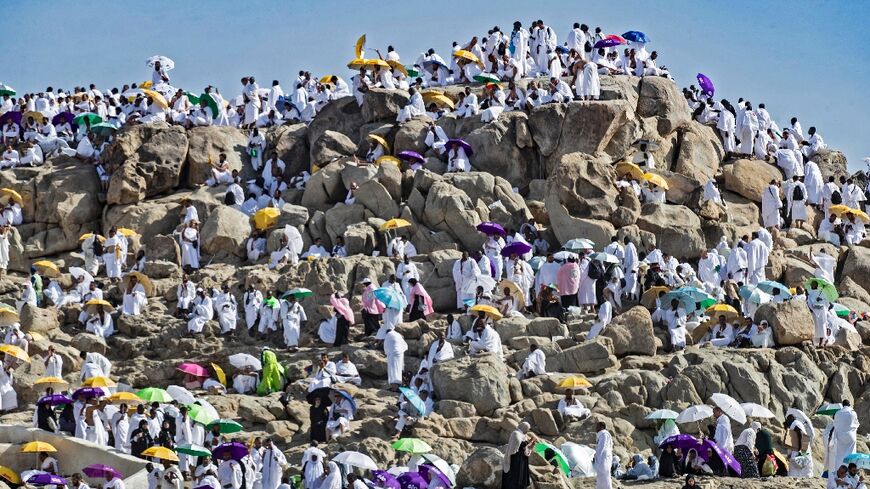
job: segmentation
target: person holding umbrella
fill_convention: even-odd
[[[222,487],[228,489],[241,489],[243,481],[243,476],[241,467],[238,461],[232,459],[230,450],[225,450],[222,455],[222,459],[218,467],[217,473],[217,477]]]

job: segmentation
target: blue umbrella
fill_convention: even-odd
[[[534,256],[527,262],[536,274],[541,267],[546,261],[546,258],[541,256]]]
[[[700,302],[712,297],[705,291],[694,287],[689,286],[685,286],[673,291],[687,294],[696,302]]]
[[[357,410],[357,406],[355,401],[351,395],[347,392],[342,390],[336,389],[332,389],[333,392],[338,394],[340,395],[350,402],[353,413],[355,414]]]
[[[405,387],[400,387],[399,390],[401,393],[407,400],[418,412],[421,416],[425,416],[425,403],[418,395],[418,394],[409,388]]]
[[[843,463],[846,464],[854,463],[859,469],[870,470],[870,454],[860,453],[853,453],[848,455],[844,458]]]
[[[749,298],[755,291],[757,287],[750,285],[744,285],[739,288],[738,294],[740,298],[745,300]]]
[[[620,36],[629,41],[641,43],[649,43],[650,41],[648,37],[645,33],[638,31],[629,31]]]
[[[383,287],[375,289],[374,293],[375,297],[388,308],[396,310],[403,310],[407,304],[407,302],[403,294],[402,294],[393,287]]]
[[[773,290],[779,290],[781,295],[786,299],[790,299],[792,295],[788,287],[778,282],[769,280],[765,280],[757,284],[757,288],[769,294],[773,295]]]
[[[670,291],[661,297],[661,303],[665,308],[669,308],[671,301],[675,299],[679,301],[680,306],[688,313],[692,312],[697,308],[695,299],[690,294],[678,291]]]

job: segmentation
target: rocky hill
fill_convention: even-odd
[[[278,270],[245,262],[244,243],[253,229],[247,216],[223,205],[224,187],[202,187],[216,154],[226,152],[231,166],[252,179],[244,132],[226,127],[132,126],[121,131],[103,156],[113,172],[105,195],[93,167],[61,156],[44,167],[0,171],[0,187],[14,188],[23,196],[25,223],[17,228],[11,271],[26,272],[34,259],[49,258],[65,268],[81,264],[79,235],[123,226],[140,232],[132,250],[146,249],[146,273],[157,285],[144,315],[117,318],[118,333],[107,342],[75,328],[78,306],[43,309],[25,306],[21,314],[23,330],[42,334],[30,347],[34,361],[15,372],[19,398],[32,405],[37,394],[26,386],[44,372],[39,357],[53,343],[64,357],[68,380],[78,380],[79,350],[104,352],[115,364],[112,377],[136,387],[163,386],[181,381],[175,368],[181,361],[214,362],[231,371],[226,358],[237,351],[256,354],[263,345],[275,348],[291,382],[302,379],[318,353],[339,354],[314,339],[331,292],[353,293],[352,308],[360,310],[358,282],[365,276],[383,280],[397,264],[386,256],[380,225],[397,216],[413,223],[407,234],[421,254],[414,259],[438,312],[429,320],[403,324],[398,328],[409,344],[405,371],[414,371],[437,333],[447,326],[441,315],[456,306],[451,269],[461,250],[479,249],[484,237],[474,227],[487,219],[515,229],[534,216],[554,250],[570,238],[586,237],[603,246],[614,234],[692,260],[724,238],[731,240],[758,229],[760,194],[770,180],[784,178],[777,167],[757,160],[727,160],[715,130],[694,121],[679,88],[665,78],[604,77],[601,101],[546,105],[527,112],[507,112],[490,124],[449,115],[436,122],[452,137],[462,137],[474,147],[473,173],[443,175],[446,165],[422,143],[428,120],[394,123],[398,111],[409,100],[406,92],[371,89],[360,108],[352,96],[329,103],[311,123],[269,128],[265,138],[287,164],[286,178],[317,165],[305,190],[287,191],[276,229],[295,225],[307,245],[319,236],[327,247],[343,235],[350,258],[312,260]],[[603,420],[614,435],[614,450],[623,460],[654,447],[655,426],[643,416],[658,408],[680,409],[706,401],[713,392],[726,392],[741,401],[765,404],[781,419],[789,406],[811,411],[823,401],[853,400],[864,433],[870,425],[870,323],[858,322],[859,335],[844,332],[834,347],[820,351],[806,344],[814,329],[810,314],[781,305],[768,307],[779,348],[747,350],[690,347],[678,355],[664,353],[669,338],[643,307],[626,308],[596,341],[585,341],[592,318],[574,315],[565,323],[545,318],[510,318],[497,322],[508,364],[487,356],[472,359],[457,345],[457,357],[433,371],[438,402],[436,413],[417,423],[415,435],[431,443],[436,454],[459,466],[459,486],[498,487],[500,447],[521,419],[547,440],[594,444],[594,423]],[[309,316],[299,351],[286,352],[279,336],[251,339],[241,323],[235,335],[221,338],[216,321],[195,339],[186,335],[186,323],[172,316],[181,273],[179,248],[172,234],[180,223],[183,198],[192,201],[199,212],[204,267],[190,276],[201,287],[250,286],[276,291],[303,285],[316,293],[302,302]],[[389,445],[396,416],[396,396],[386,391],[385,355],[358,342],[344,347],[365,378],[362,387],[347,386],[360,407],[350,433],[330,443],[326,451],[361,450],[385,466],[400,461]],[[296,465],[308,439],[309,418],[304,385],[294,383],[286,410],[276,394],[263,398],[233,394],[207,397],[224,415],[241,421],[248,435],[272,436]],[[617,190],[614,164],[630,155],[636,139],[661,141],[654,155],[670,188],[665,205],[642,205],[632,193]],[[777,233],[766,276],[792,286],[814,273],[804,259],[811,254],[820,217],[810,209],[811,228]],[[844,305],[858,312],[870,312],[870,248],[825,246],[838,261],[837,281]],[[426,169],[411,173],[390,164],[358,166],[351,156],[364,154],[371,132],[386,138],[394,154],[407,149],[427,155]],[[570,373],[584,373],[594,384],[579,397],[594,414],[582,422],[566,422],[557,411],[559,381]],[[520,381],[513,375],[533,342],[543,347],[551,375]],[[588,481],[558,479],[536,458],[535,487],[593,487]],[[712,178],[718,179],[728,210],[699,205],[700,187]],[[843,153],[825,150],[814,157],[825,176],[846,174]],[[17,296],[23,277],[0,280],[0,292],[7,303]],[[722,479],[705,487],[775,487]],[[360,185],[354,205],[343,204],[351,182]],[[30,422],[29,412],[0,416],[0,421]],[[268,251],[278,248],[281,231],[271,231]],[[120,301],[120,290],[106,286],[109,298]],[[781,421],[772,421],[771,430],[781,436]],[[819,441],[813,448],[818,461],[823,451]],[[823,487],[818,480],[794,487]],[[859,450],[867,451],[866,438],[860,438]],[[360,320],[350,336],[361,334]],[[665,483],[643,487],[674,487]]]

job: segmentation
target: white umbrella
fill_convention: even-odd
[[[121,95],[126,98],[134,98],[139,95],[143,95],[144,93],[143,89],[134,88],[133,89],[129,89],[123,92]]]
[[[566,261],[570,258],[579,259],[579,256],[575,253],[568,251],[563,250],[553,254],[554,259],[562,261]]]
[[[443,459],[431,453],[428,453],[419,455],[429,464],[432,465],[448,478],[452,486],[456,486],[456,474],[450,465]]]
[[[747,420],[746,415],[739,403],[732,397],[723,393],[715,393],[710,398],[710,400],[732,419],[736,421],[740,424],[745,424]]]
[[[812,424],[810,420],[805,413],[798,409],[794,408],[789,408],[786,413],[786,418],[792,416],[803,424],[808,435],[809,441],[811,445],[815,437],[815,432],[813,428]],[[785,428],[790,430],[790,425]]]
[[[604,262],[604,263],[619,264],[620,262],[619,258],[612,254],[601,252],[593,253],[591,256],[592,259]]]
[[[491,292],[496,285],[496,281],[488,275],[479,275],[468,281],[470,282],[464,287],[462,292],[467,296],[474,296],[477,288],[479,286],[483,287],[484,292]]]
[[[69,271],[70,275],[77,279],[81,279],[81,276],[85,278],[84,282],[88,283],[94,280],[92,275],[86,271],[82,268],[78,267],[69,267],[68,271]]]
[[[744,412],[747,417],[762,418],[773,418],[776,416],[769,409],[761,405],[754,403],[741,403],[740,406]]]
[[[288,244],[292,251],[297,255],[301,254],[303,249],[303,240],[301,235],[297,229],[289,225],[286,225],[283,231],[285,236],[288,238]]]
[[[203,399],[196,399],[195,404],[201,405],[201,410],[206,413],[211,417],[215,419],[219,419],[221,417],[215,407],[207,401]]]
[[[654,411],[645,417],[645,419],[650,420],[661,420],[674,419],[678,418],[679,415],[680,414],[672,410],[664,409],[661,409]]]
[[[346,451],[340,453],[333,458],[332,461],[354,467],[371,470],[376,470],[379,468],[372,459],[368,456],[359,452],[353,451]]]
[[[397,466],[390,468],[386,471],[390,474],[396,477],[400,476],[401,475],[410,471],[408,467],[406,466]]]
[[[155,62],[160,62],[162,68],[167,71],[174,69],[174,61],[166,56],[158,55],[149,57],[146,61],[146,66],[153,67],[157,63]]]
[[[705,405],[696,405],[688,408],[679,413],[679,414],[675,421],[678,423],[683,423],[696,422],[711,417],[713,414],[712,407]]]
[[[572,469],[572,475],[591,477],[596,475],[593,463],[593,458],[595,453],[594,449],[585,445],[581,445],[571,442],[567,442],[562,444],[560,448]],[[580,474],[575,474],[576,470]]]
[[[181,386],[175,385],[171,385],[166,388],[166,392],[175,400],[182,404],[191,404],[195,403],[196,399],[192,392]]]
[[[242,369],[246,367],[251,367],[255,370],[258,371],[262,369],[262,365],[259,359],[249,354],[245,353],[239,353],[237,354],[231,355],[228,359],[231,365],[237,368]]]

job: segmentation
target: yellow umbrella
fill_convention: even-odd
[[[96,235],[93,233],[86,233],[82,235],[81,235],[79,239],[79,241],[83,241],[95,236],[100,242],[104,242],[106,238],[100,235]]]
[[[141,89],[148,89],[152,88],[152,84],[153,85],[151,81],[145,81],[143,82],[138,84],[138,88]]]
[[[584,377],[574,375],[566,378],[559,384],[559,388],[568,389],[587,388],[592,386],[592,383]]]
[[[43,341],[46,339],[42,334],[35,331],[31,331],[27,333],[31,336],[33,342]]]
[[[63,390],[69,387],[69,383],[63,379],[59,377],[44,377],[35,381],[33,385],[38,385],[45,388],[51,388],[56,391]]]
[[[133,393],[131,392],[118,392],[108,397],[108,400],[113,403],[122,404],[142,404],[144,401]]]
[[[101,306],[110,313],[114,312],[115,308],[108,301],[100,299],[93,299],[86,302],[86,307],[88,314],[92,315],[97,313],[97,307]]]
[[[19,315],[17,311],[8,307],[0,307],[0,323],[13,323],[19,321]]]
[[[117,228],[117,233],[126,237],[130,237],[139,235],[139,233],[129,228],[120,227],[122,228]]]
[[[168,109],[169,105],[165,98],[159,93],[155,91],[148,89],[142,89],[143,93],[151,98],[152,102],[164,109]]]
[[[226,375],[222,368],[214,363],[210,364],[214,371],[218,380],[225,386],[227,386],[227,380]]]
[[[383,163],[389,163],[393,164],[397,166],[401,166],[401,162],[398,158],[391,156],[380,156],[375,162],[375,164],[379,166]]]
[[[627,162],[619,162],[615,168],[618,176],[629,174],[629,175],[637,180],[643,180],[645,174],[643,170],[637,165],[633,163]]]
[[[397,70],[407,77],[409,75],[408,74],[407,70],[404,65],[401,64],[401,62],[394,60],[387,60],[388,65],[392,68],[392,69]]]
[[[45,123],[46,119],[45,115],[39,112],[33,111],[29,111],[22,114],[22,121],[26,121],[27,119],[32,117],[34,121],[41,122]]]
[[[646,181],[661,188],[665,190],[670,190],[667,181],[661,176],[657,174],[649,173],[645,173],[643,177]]]
[[[497,309],[492,306],[486,305],[479,305],[472,306],[469,310],[476,312],[483,312],[493,320],[500,320],[503,316]]]
[[[52,445],[46,442],[35,441],[24,444],[21,448],[21,453],[30,453],[53,452],[57,452],[57,449]]]
[[[107,377],[103,376],[96,376],[84,380],[82,384],[83,386],[92,387],[114,387],[117,385],[114,381]]]
[[[147,449],[140,454],[143,456],[157,458],[159,459],[177,462],[179,461],[179,459],[175,452],[165,447],[160,446],[156,446]]]
[[[130,272],[125,275],[122,284],[125,291],[128,285],[130,278],[134,276],[138,279],[138,281],[143,287],[147,296],[152,296],[154,293],[154,287],[153,283],[150,278],[140,272]]]
[[[350,61],[347,65],[347,67],[351,69],[357,70],[364,67],[366,64],[367,60],[362,58],[357,58]]]
[[[444,90],[436,88],[429,88],[420,91],[421,96],[425,97],[439,95],[443,95],[445,94]]]
[[[17,346],[8,344],[0,345],[0,352],[4,353],[17,359],[26,362],[30,362],[30,357],[24,350]]]
[[[355,54],[356,58],[363,58],[364,50],[366,39],[366,35],[364,34],[357,39],[355,46]]]
[[[319,81],[322,84],[330,83],[333,81],[331,81],[334,75],[327,75],[320,78]]]
[[[864,212],[858,209],[852,209],[846,214],[851,215],[853,215],[858,218],[862,220],[866,223],[870,222],[870,216]]]
[[[390,151],[390,147],[387,141],[381,136],[377,134],[371,133],[366,137],[371,140],[383,146],[385,150],[385,151],[389,152]]]
[[[10,188],[2,188],[0,191],[0,204],[6,205],[10,200],[15,202],[21,205],[23,201],[22,196],[16,191]]]
[[[833,205],[828,208],[828,212],[835,215],[840,216],[853,210],[845,205],[839,204],[837,205]]]
[[[724,315],[728,321],[732,320],[739,317],[738,311],[733,307],[729,305],[725,304],[716,304],[711,306],[705,310],[705,315],[715,318]]]
[[[365,66],[368,68],[392,68],[385,60],[372,58],[374,59],[365,59]]]
[[[434,103],[440,108],[447,108],[454,109],[455,107],[454,101],[447,96],[439,94],[440,95],[433,95],[428,97],[424,97],[424,102],[428,104],[430,103]]]
[[[263,230],[275,225],[276,222],[281,213],[279,209],[271,207],[266,207],[268,208],[261,209],[254,213],[253,218],[255,226],[258,230]]]
[[[53,278],[58,277],[60,274],[59,268],[53,263],[47,260],[42,260],[33,263],[32,265],[37,268],[40,274],[48,277]]]
[[[525,304],[525,295],[521,288],[514,282],[506,279],[502,279],[498,284],[497,287],[499,291],[503,291],[506,288],[510,290],[512,296],[516,298],[518,304]]]
[[[2,478],[13,484],[17,484],[19,485],[23,483],[19,476],[15,471],[8,467],[0,465],[0,478]]]
[[[398,218],[390,219],[380,226],[380,231],[384,231],[393,230],[405,227],[409,227],[413,225],[409,221]]]
[[[465,50],[458,50],[453,53],[453,57],[470,61],[476,64],[480,65],[482,64],[479,58],[474,54],[469,51]]]
[[[662,292],[668,292],[670,289],[664,286],[655,286],[651,287],[645,291],[641,299],[641,304],[648,308],[652,308],[654,305],[656,300]]]

